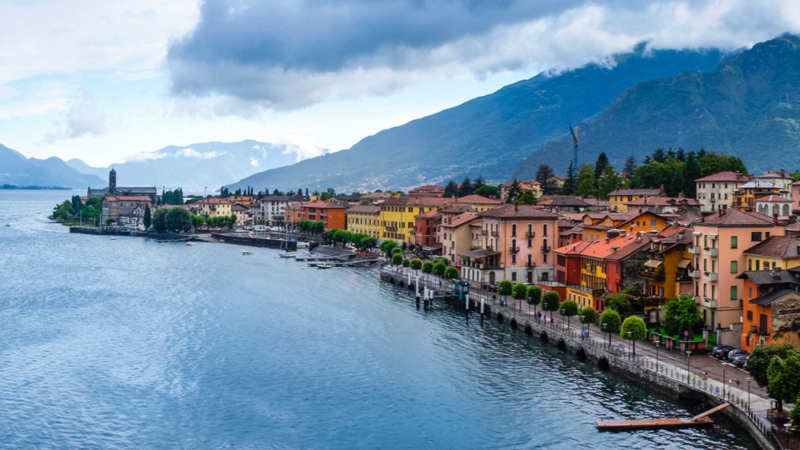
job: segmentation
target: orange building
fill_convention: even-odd
[[[346,229],[346,215],[347,205],[334,202],[317,201],[303,204],[301,206],[305,220],[314,221],[322,221],[325,225],[325,229]]]
[[[800,329],[800,293],[797,292],[800,287],[800,268],[785,270],[778,268],[771,271],[767,270],[759,271],[746,271],[736,278],[743,280],[744,289],[743,316],[744,323],[742,328],[741,343],[742,349],[752,352],[756,346],[789,343],[797,347]]]

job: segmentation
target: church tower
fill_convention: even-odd
[[[116,193],[116,171],[112,168],[109,174],[108,193],[108,194],[113,195],[117,194]]]

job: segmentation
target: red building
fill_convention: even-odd
[[[299,205],[302,209],[304,219],[311,221],[322,221],[325,225],[325,229],[346,229],[346,215],[347,205],[334,202],[317,201]]]
[[[414,243],[421,246],[440,248],[441,244],[437,242],[437,228],[442,215],[436,210],[431,210],[415,216]]]

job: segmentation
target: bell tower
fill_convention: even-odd
[[[116,193],[116,172],[112,167],[111,171],[109,173],[108,194],[113,195],[117,194]]]

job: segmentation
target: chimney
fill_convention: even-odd
[[[776,278],[781,278],[782,270],[782,268],[780,267],[775,267],[775,270],[774,268]]]
[[[516,211],[520,210],[518,208],[519,204],[517,203],[515,203],[515,211]]]
[[[727,212],[727,204],[723,204],[722,206],[722,210],[721,215],[725,215]]]
[[[778,221],[778,216],[779,218],[778,214],[774,214],[773,216],[773,220],[777,225]]]
[[[783,167],[780,172],[781,173],[781,177],[782,179],[785,178],[785,170]]]
[[[415,197],[415,205],[418,205],[419,203],[419,198],[417,197]]]

